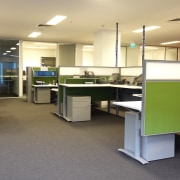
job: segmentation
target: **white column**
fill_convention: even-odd
[[[96,32],[94,35],[94,66],[108,66],[115,67],[116,65],[116,31],[110,31],[107,30],[105,31]],[[121,45],[120,38],[120,33],[118,33],[118,46],[117,50],[118,56],[118,67],[120,63],[120,43]]]
[[[83,48],[82,44],[76,44],[76,45],[75,49],[76,47],[75,52],[75,66],[82,66],[82,59],[83,53],[82,48]]]
[[[19,97],[22,97],[23,95],[23,54],[22,43],[24,42],[20,41],[19,42],[19,87],[17,87],[18,91],[17,89]]]

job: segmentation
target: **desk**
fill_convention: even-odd
[[[91,96],[91,100],[94,101],[108,101],[108,111],[110,111],[110,100],[115,100],[115,98],[116,90],[109,85],[111,84],[60,84],[59,87],[61,93],[60,94],[61,97],[59,98],[62,98],[62,105],[61,107],[61,102],[59,99],[58,108],[58,115],[69,121],[69,120],[67,117],[67,96]]]
[[[34,103],[50,103],[51,101],[51,97],[50,92],[51,88],[54,88],[58,86],[56,85],[33,85],[34,89]]]
[[[91,96],[91,100],[94,101],[108,101],[108,112],[110,112],[110,101],[113,100],[118,100],[118,89],[122,88],[123,89],[142,89],[142,87],[138,86],[121,85],[117,84],[62,84],[58,85],[60,86],[59,88],[61,92],[60,94],[62,101],[62,105],[61,107],[61,102],[58,101],[58,115],[66,119],[67,121],[67,95],[76,96]],[[71,91],[72,89],[73,91],[73,92]]]
[[[124,149],[117,149],[120,151],[137,160],[143,164],[145,164],[149,161],[157,160],[167,158],[174,157],[174,145],[175,141],[174,134],[152,135],[154,136],[141,136],[141,122],[140,124],[141,119],[142,103],[141,101],[132,101],[128,102],[114,102],[115,105],[125,107],[125,108],[133,110],[134,111],[126,112],[125,115],[125,123],[124,144]]]

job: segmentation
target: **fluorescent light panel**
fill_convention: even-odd
[[[14,50],[16,49],[16,47],[12,47],[9,49]]]
[[[58,15],[56,16],[46,23],[48,25],[55,25],[67,18],[67,16],[62,16]]]
[[[38,46],[28,46],[25,48],[34,49],[48,49],[48,47],[44,47],[40,46],[42,47]]]
[[[38,45],[47,46],[56,46],[56,43],[47,43],[41,42],[43,43],[39,42],[35,42],[34,44]]]
[[[27,37],[29,37],[34,38],[42,34],[40,33],[42,32],[34,32],[32,33]]]
[[[150,27],[145,27],[145,31],[155,30],[156,29],[160,28],[160,26],[148,26]],[[139,33],[143,32],[143,28],[141,29],[135,30],[132,32]]]
[[[170,42],[169,42],[159,43],[163,45],[171,44],[180,43],[180,41],[172,41]]]

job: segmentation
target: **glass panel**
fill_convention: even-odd
[[[14,40],[0,40],[0,97],[15,97],[19,96],[19,49],[18,42],[20,41]]]
[[[120,64],[119,62],[120,66],[119,64],[120,67],[125,67],[126,66],[126,62],[127,56],[126,58],[127,54],[127,47],[121,47],[120,54]]]
[[[165,53],[165,49],[164,47],[152,46],[146,46],[145,49],[145,59],[156,60],[164,60]]]
[[[138,66],[138,63],[140,51],[139,49],[141,48],[137,45],[138,46],[133,47],[135,48],[127,47],[127,67],[134,66]]]
[[[171,47],[166,47],[166,55],[165,59],[168,60],[177,61],[177,48]]]

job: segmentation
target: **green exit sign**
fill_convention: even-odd
[[[135,48],[136,44],[133,42],[134,43],[130,43],[130,48]]]

